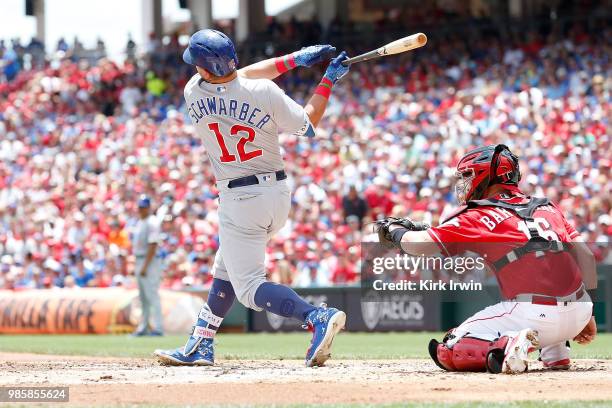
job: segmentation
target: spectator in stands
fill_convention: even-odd
[[[76,282],[75,278],[71,275],[69,275],[64,278],[64,288],[67,289],[74,289],[79,287]]]
[[[77,251],[82,250],[86,242],[90,237],[90,232],[88,228],[85,223],[85,218],[84,213],[78,212],[73,216],[74,225],[69,228],[67,236],[67,242],[73,249]]]
[[[65,52],[69,51],[69,44],[65,41],[64,37],[61,37],[58,41],[56,47],[56,51],[60,51],[65,53]]]
[[[75,284],[80,287],[85,287],[89,286],[89,282],[95,278],[92,262],[87,261],[80,255],[73,255],[72,260],[72,265],[69,270],[70,274],[74,280]]]
[[[389,182],[381,176],[377,176],[373,181],[373,184],[366,190],[365,194],[367,205],[371,210],[372,219],[378,219],[386,214],[390,214],[394,205],[394,201],[392,197],[392,193]]]
[[[337,264],[333,271],[331,278],[332,284],[341,285],[350,284],[356,281],[358,277],[355,264],[349,260],[349,253],[344,253],[339,256]]]
[[[18,58],[17,53],[12,49],[6,50],[3,54],[2,60],[3,74],[7,81],[12,81],[16,77],[19,72],[21,68]]]
[[[345,221],[348,223],[349,217],[353,216],[358,219],[359,227],[361,228],[363,224],[363,219],[366,217],[368,209],[367,204],[365,200],[359,196],[357,189],[354,185],[351,185],[347,195],[343,197],[342,201],[342,205]]]
[[[131,60],[135,59],[136,55],[136,50],[137,46],[135,42],[132,37],[132,33],[128,33],[128,40],[126,44],[126,57],[130,60]]]
[[[150,71],[146,73],[146,87],[150,95],[157,97],[162,96],[166,89],[167,85],[165,81],[161,78],[156,75],[154,71]]]
[[[128,78],[125,87],[121,91],[119,95],[119,101],[121,102],[123,109],[123,114],[132,116],[137,110],[138,104],[142,102],[143,97],[140,88],[138,87],[134,78]]]
[[[118,251],[122,253],[130,249],[130,244],[128,231],[122,227],[120,221],[117,219],[113,219],[110,224],[110,230],[108,236],[108,241],[109,245],[115,245]]]

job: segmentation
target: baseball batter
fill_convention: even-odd
[[[391,243],[412,255],[430,255],[441,252],[446,256],[462,255],[467,250],[483,255],[498,280],[504,301],[488,307],[469,318],[458,327],[449,331],[441,343],[432,339],[428,348],[431,357],[440,368],[449,371],[488,371],[494,373],[519,373],[527,370],[528,354],[538,349],[544,365],[554,369],[568,369],[570,364],[569,348],[565,345],[572,339],[581,344],[589,343],[596,336],[596,325],[592,313],[592,299],[597,282],[593,255],[555,204],[546,199],[526,196],[518,187],[521,176],[517,157],[504,145],[482,147],[468,152],[457,165],[457,199],[462,206],[439,226],[433,227],[407,219],[387,219],[378,223],[381,242]]]
[[[316,127],[324,113],[334,83],[349,71],[341,63],[348,56],[343,52],[331,61],[320,83],[306,105],[302,107],[289,97],[271,80],[289,70],[299,66],[309,67],[330,58],[336,49],[328,45],[311,46],[285,56],[267,60],[237,70],[238,60],[233,43],[225,34],[215,30],[202,30],[192,36],[183,56],[184,62],[196,66],[197,72],[184,88],[186,107],[195,129],[206,149],[215,174],[219,193],[219,229],[220,247],[215,258],[213,270],[214,278],[207,302],[201,310],[185,347],[174,350],[156,350],[155,354],[162,363],[174,365],[210,365],[214,363],[213,338],[236,297],[246,307],[300,320],[313,331],[313,337],[306,355],[306,366],[322,365],[329,357],[333,339],[345,324],[346,314],[334,308],[316,307],[306,302],[289,287],[267,282],[264,264],[265,249],[268,239],[286,223],[291,205],[291,196],[277,135],[282,131],[300,136],[314,137]]]

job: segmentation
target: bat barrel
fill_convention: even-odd
[[[391,55],[407,51],[424,46],[427,42],[427,36],[423,33],[417,33],[410,36],[389,43],[379,48],[343,61],[340,63],[344,66],[347,66],[351,64],[368,60],[386,55]]]

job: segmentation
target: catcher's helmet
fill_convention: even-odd
[[[500,144],[482,147],[472,150],[465,155],[458,163],[456,175],[458,179],[456,186],[456,194],[459,204],[465,204],[467,201],[481,199],[489,186],[496,184],[517,185],[521,178],[518,160],[518,157],[512,153],[506,145]]]
[[[215,76],[225,76],[235,71],[238,64],[238,60],[234,45],[230,38],[221,32],[210,29],[205,29],[195,33],[190,37],[189,44],[183,55],[183,59],[186,63],[204,68]]]

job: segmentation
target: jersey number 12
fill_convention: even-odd
[[[258,149],[247,152],[245,148],[247,143],[253,142],[255,135],[255,130],[245,125],[234,124],[230,130],[230,135],[234,136],[241,132],[245,132],[246,136],[239,139],[236,148],[239,156],[240,162],[244,162],[260,156],[263,154],[263,150]],[[218,122],[208,124],[209,129],[214,133],[222,153],[219,160],[224,163],[232,162],[236,161],[236,155],[230,153],[227,147],[223,136],[220,131]]]

